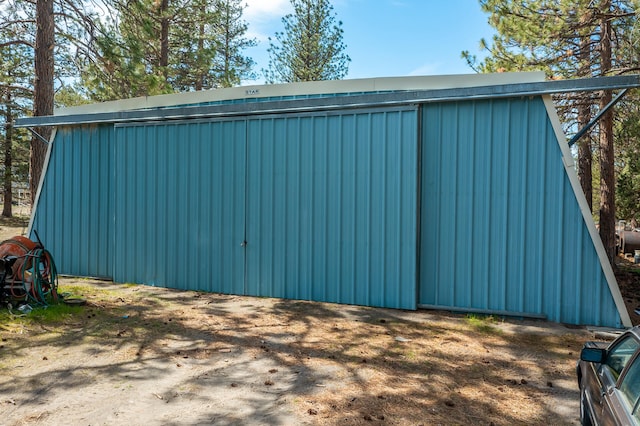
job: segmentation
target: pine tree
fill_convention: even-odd
[[[276,32],[275,37],[276,41],[270,40],[270,46],[268,50],[270,58],[268,70],[262,70],[267,83],[331,80],[342,79],[347,75],[350,58],[345,52],[345,46],[342,41],[343,37],[342,22],[336,22],[336,16],[333,12],[333,7],[328,0],[291,0],[294,11],[283,18],[284,32]]]
[[[253,60],[243,54],[243,50],[256,45],[255,40],[245,38],[249,26],[242,18],[244,7],[241,0],[198,0],[191,3],[193,15],[200,14],[199,18],[178,25],[173,33],[174,40],[182,40],[178,55],[174,58],[171,66],[175,69],[174,88],[180,91],[201,90],[239,85],[242,80],[255,78],[252,72]]]
[[[214,81],[218,87],[231,87],[239,84],[245,79],[256,79],[252,69],[255,64],[252,59],[243,55],[243,50],[256,45],[256,40],[245,38],[248,28],[248,24],[242,20],[243,7],[242,0],[218,0],[216,4],[220,19],[215,27],[218,35],[219,47],[214,58],[212,72]]]
[[[243,6],[239,0],[109,0],[115,15],[110,20],[99,23],[93,54],[87,55],[83,70],[83,80],[90,89],[93,100],[105,100],[183,91],[201,90],[235,85],[245,78],[251,78],[252,60],[242,54],[243,50],[255,44],[253,40],[246,39],[247,25],[242,19]]]
[[[182,12],[182,4],[173,3],[170,7],[167,0],[108,0],[113,16],[103,22],[98,22],[92,48],[86,53],[83,69],[83,81],[90,91],[90,97],[94,100],[100,101],[166,93],[173,92],[169,82],[171,77],[168,69],[170,48],[169,41],[169,33],[175,21]]]
[[[616,209],[619,217],[629,221],[634,228],[640,227],[640,99],[636,96],[631,96],[621,102],[626,114],[617,122],[617,132],[616,163],[619,167],[616,182]]]
[[[640,227],[640,95],[639,90],[629,91],[619,104],[617,110],[621,112],[614,124],[614,131],[616,139],[615,153],[616,175],[616,207],[617,217],[627,220],[634,228]],[[631,71],[637,73],[640,69],[640,24],[637,20],[627,43],[619,47],[624,50],[624,56],[630,58],[630,62],[635,63],[637,67]]]
[[[63,89],[67,77],[73,73],[73,51],[83,48],[82,36],[83,28],[81,23],[90,23],[89,14],[83,14],[83,2],[79,0],[38,0],[34,1],[22,0],[6,0],[0,10],[0,47],[6,51],[0,53],[1,66],[11,63],[12,58],[21,65],[14,64],[7,69],[13,71],[11,76],[5,73],[2,77],[5,81],[13,79],[13,83],[9,85],[11,93],[4,91],[3,96],[13,102],[6,102],[5,113],[7,109],[11,109],[11,115],[17,113],[24,114],[27,108],[25,103],[28,98],[32,115],[52,115],[55,99],[55,91]],[[29,184],[32,200],[36,195],[47,148],[43,140],[48,140],[51,129],[45,127],[35,129],[37,136],[33,136],[30,143],[30,159]],[[6,140],[5,157],[10,155],[9,150],[14,144]],[[22,136],[5,126],[5,133],[9,131],[11,135]],[[70,48],[71,43],[75,43],[75,49]],[[8,178],[5,174],[5,185]],[[9,114],[4,119],[8,121]],[[8,167],[11,173],[13,167]]]
[[[3,157],[2,190],[4,197],[2,215],[6,217],[12,217],[13,183],[28,183],[28,174],[24,172],[24,166],[29,167],[29,143],[24,132],[14,129],[13,124],[17,117],[31,111],[33,100],[33,39],[28,37],[34,17],[22,12],[24,4],[11,2],[5,5],[1,13],[9,19],[4,19],[0,27],[0,139]],[[19,20],[25,23],[21,26],[13,25]],[[17,173],[16,167],[22,169],[23,173]],[[21,150],[17,144],[24,144]],[[20,155],[15,155],[16,150]]]
[[[172,50],[170,57],[171,78],[170,83],[174,91],[196,91],[215,87],[211,70],[214,58],[220,46],[214,25],[220,20],[220,12],[215,6],[214,1],[206,0],[196,0],[191,3],[188,13],[191,17],[180,20],[179,25],[173,25],[170,34]]]

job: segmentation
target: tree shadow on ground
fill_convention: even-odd
[[[75,420],[96,419],[113,424],[135,423],[162,424],[364,424],[382,420],[390,424],[571,424],[578,416],[559,412],[557,406],[577,404],[578,396],[571,366],[587,333],[579,329],[549,332],[547,323],[533,324],[538,331],[516,334],[502,330],[500,321],[487,320],[476,328],[462,317],[443,313],[412,312],[299,301],[245,297],[87,282],[87,305],[79,316],[66,320],[63,327],[35,327],[22,336],[6,335],[0,358],[0,401],[8,419],[16,423],[40,414],[51,421],[58,418],[55,408],[82,410]],[[105,398],[113,404],[89,404]]]

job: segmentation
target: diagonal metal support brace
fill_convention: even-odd
[[[36,137],[47,145],[51,142],[47,141],[43,136],[36,132],[34,128],[32,127],[27,127],[28,130]]]
[[[569,147],[571,147],[585,134],[598,122],[603,115],[607,113],[609,109],[610,109],[621,100],[623,96],[627,93],[628,89],[625,88],[608,104],[584,127],[580,130],[570,139],[568,143]]]

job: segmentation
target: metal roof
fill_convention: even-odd
[[[462,100],[544,95],[573,92],[622,89],[640,87],[640,75],[619,76],[564,80],[540,81],[503,84],[493,84],[476,86],[419,90],[393,90],[393,84],[376,88],[381,91],[351,95],[344,91],[345,96],[276,99],[262,100],[255,98],[248,99],[243,103],[220,103],[213,105],[187,105],[125,110],[112,110],[104,112],[83,112],[82,108],[73,109],[79,113],[49,116],[29,117],[17,119],[16,127],[36,127],[104,123],[146,122],[150,121],[240,116],[292,112],[309,112],[321,110],[368,108],[375,106],[404,105],[411,104]],[[356,85],[351,87],[360,90],[361,86]],[[372,91],[377,86],[371,85]],[[187,98],[181,97],[184,103]],[[471,81],[474,76],[468,76]],[[477,81],[482,84],[484,80]],[[345,79],[342,83],[350,81]]]

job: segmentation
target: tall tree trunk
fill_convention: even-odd
[[[600,208],[600,235],[611,264],[615,268],[615,249],[616,245],[615,236],[615,186],[613,132],[613,114],[611,110],[602,117],[600,124],[600,189],[601,193]],[[601,71],[602,75],[607,75],[611,69],[612,64],[611,39],[611,24],[608,16],[611,9],[611,0],[603,0],[601,10],[602,15],[601,22],[601,37],[600,41]],[[612,91],[603,91],[599,104],[601,111],[612,99]]]
[[[232,24],[232,14],[233,12],[229,1],[227,0],[224,5],[225,9],[224,16],[223,18],[225,23],[224,28],[224,65],[222,81],[222,87],[232,87],[231,68],[231,49],[230,45],[232,36],[230,32]]]
[[[591,135],[589,133],[584,136],[578,145],[578,174],[579,180],[590,210],[592,213],[593,209],[593,175],[592,171],[593,163],[593,159],[591,147]],[[589,123],[591,116],[590,106],[582,104],[583,101],[579,101],[580,105],[578,107],[578,128],[582,129]]]
[[[54,103],[54,47],[55,43],[54,34],[54,15],[53,0],[37,0],[36,7],[36,23],[35,60],[34,103],[34,116],[52,115]],[[34,136],[31,141],[30,148],[30,189],[32,206],[35,199],[47,150],[46,144]],[[52,130],[48,127],[35,129],[44,139],[49,140]]]
[[[12,152],[13,130],[13,119],[11,91],[7,88],[5,116],[5,135],[4,158],[4,167],[3,186],[4,198],[2,216],[7,217],[12,217]]]
[[[578,144],[578,177],[589,207],[590,212],[593,212],[593,175],[592,171],[593,163],[591,132],[588,132]],[[578,57],[580,64],[579,73],[579,77],[585,78],[592,76],[591,68],[592,66],[590,59],[591,53],[590,49],[591,41],[589,36],[582,36],[580,46]],[[582,129],[588,124],[591,119],[591,101],[589,95],[584,94],[578,98],[577,113],[577,121],[578,129]],[[581,18],[581,24],[586,26],[587,22],[591,17],[585,14]]]
[[[165,85],[168,81],[169,48],[169,28],[168,5],[168,0],[162,0],[160,8],[161,35],[160,44],[160,52],[159,65],[161,69]]]
[[[199,54],[204,51],[205,25],[206,3],[203,2],[200,7],[200,14],[201,14],[198,18],[200,22],[198,30],[198,42],[197,46]],[[201,63],[201,59],[199,56],[197,59],[197,64],[198,70],[196,74],[195,85],[195,90],[199,91],[203,90],[204,84],[204,76],[203,67]]]

